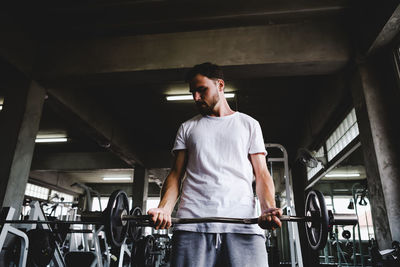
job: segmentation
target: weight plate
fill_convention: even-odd
[[[108,243],[112,246],[116,247],[120,247],[123,243],[128,231],[129,224],[128,221],[124,221],[121,219],[123,215],[127,215],[129,210],[129,201],[127,196],[125,192],[121,190],[115,190],[111,195],[109,199],[107,207],[104,212],[105,232],[106,234]]]
[[[130,221],[129,226],[129,231],[128,233],[133,242],[135,242],[140,239],[140,238],[142,235],[143,227],[138,224],[134,221]],[[136,216],[140,216],[142,215],[142,211],[140,207],[135,207],[135,208],[131,210],[130,215]]]
[[[328,211],[326,208],[325,201],[324,197],[322,193],[316,190],[313,190],[308,193],[306,200],[305,207],[305,214],[312,217],[312,222],[307,222],[305,223],[307,239],[308,239],[310,247],[314,250],[319,250],[324,248],[327,242],[329,220]]]

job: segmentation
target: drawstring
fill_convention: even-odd
[[[215,249],[218,249],[218,246],[222,243],[221,238],[219,233],[216,233]]]

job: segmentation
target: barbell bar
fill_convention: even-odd
[[[201,217],[199,218],[171,218],[172,224],[183,224],[206,223],[222,223],[245,224],[257,224],[259,218],[239,218],[217,217]],[[104,223],[100,221],[92,220],[94,221],[54,221],[32,220],[27,220],[23,221],[19,220],[5,220],[0,222],[3,224],[68,224],[72,225],[76,224],[95,225],[103,225]],[[129,215],[121,216],[121,221],[135,222],[141,226],[154,226],[154,225],[151,219],[151,215],[143,215],[137,216]],[[346,214],[333,214],[334,218],[333,225],[356,225],[358,222],[356,215]],[[294,216],[282,215],[279,217],[280,221],[299,222],[313,222],[312,216]]]
[[[244,224],[257,224],[259,218],[238,218],[216,217],[201,217],[199,218],[171,218],[172,224],[181,224],[204,223],[223,223]],[[122,216],[121,220],[136,221],[146,226],[152,226],[153,224],[151,220],[151,215],[147,215],[137,216],[125,215],[127,216]],[[311,217],[300,217],[283,215],[279,217],[281,221],[307,221],[307,220],[311,221]]]
[[[133,237],[133,233],[137,233],[138,227],[149,226],[154,226],[153,222],[150,215],[141,215],[141,210],[136,209],[128,214],[129,207],[128,198],[125,192],[121,190],[117,190],[111,194],[107,207],[104,212],[87,212],[81,214],[81,221],[42,221],[26,220],[28,221],[12,220],[0,221],[0,224],[72,224],[83,224],[104,225],[107,238],[113,246],[121,246],[128,233]],[[307,238],[312,249],[317,250],[323,249],[327,241],[328,232],[332,231],[333,225],[355,225],[359,222],[356,214],[334,214],[329,210],[326,209],[324,198],[321,192],[313,190],[307,194],[305,209],[305,216],[293,216],[283,215],[278,218],[282,221],[297,222],[304,222],[306,230]],[[255,224],[259,222],[259,218],[236,218],[214,217],[204,217],[202,218],[171,218],[172,224],[213,223]]]
[[[222,223],[245,224],[257,224],[259,219],[260,218],[238,218],[216,217],[202,217],[198,218],[171,218],[172,224],[181,224],[204,223]],[[356,225],[358,222],[357,216],[352,214],[332,214],[333,216],[331,224],[334,225]],[[135,221],[143,226],[153,226],[153,222],[151,220],[151,215],[146,215],[136,216],[126,215],[121,217],[121,220],[126,221]],[[309,216],[295,216],[281,215],[279,217],[280,221],[299,222],[312,222],[316,220]]]

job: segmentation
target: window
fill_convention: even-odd
[[[40,199],[47,200],[49,195],[49,189],[44,187],[28,183],[27,184],[25,192],[25,195],[28,196]]]
[[[100,209],[100,205],[99,200],[97,196],[92,196],[92,211],[103,211],[106,209],[108,203],[109,197],[100,197],[101,206],[101,210]]]
[[[160,198],[155,198],[151,197],[153,198],[148,198],[146,204],[146,211],[152,208],[157,208],[160,201]]]
[[[109,199],[109,197],[100,197],[101,206],[101,210],[100,210],[100,206],[98,197],[96,195],[92,195],[92,211],[103,211],[107,208],[108,203]],[[132,197],[128,197],[129,207],[130,211],[132,208]]]
[[[353,140],[359,135],[359,131],[354,107],[352,110],[327,140],[326,143],[328,161],[332,160],[337,154],[341,151]]]

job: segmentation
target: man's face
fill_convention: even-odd
[[[209,78],[200,74],[197,74],[190,83],[190,91],[192,94],[195,101],[197,107],[202,115],[211,115],[214,109],[218,104],[220,99],[219,92],[220,94],[219,86],[219,82],[215,80]]]

